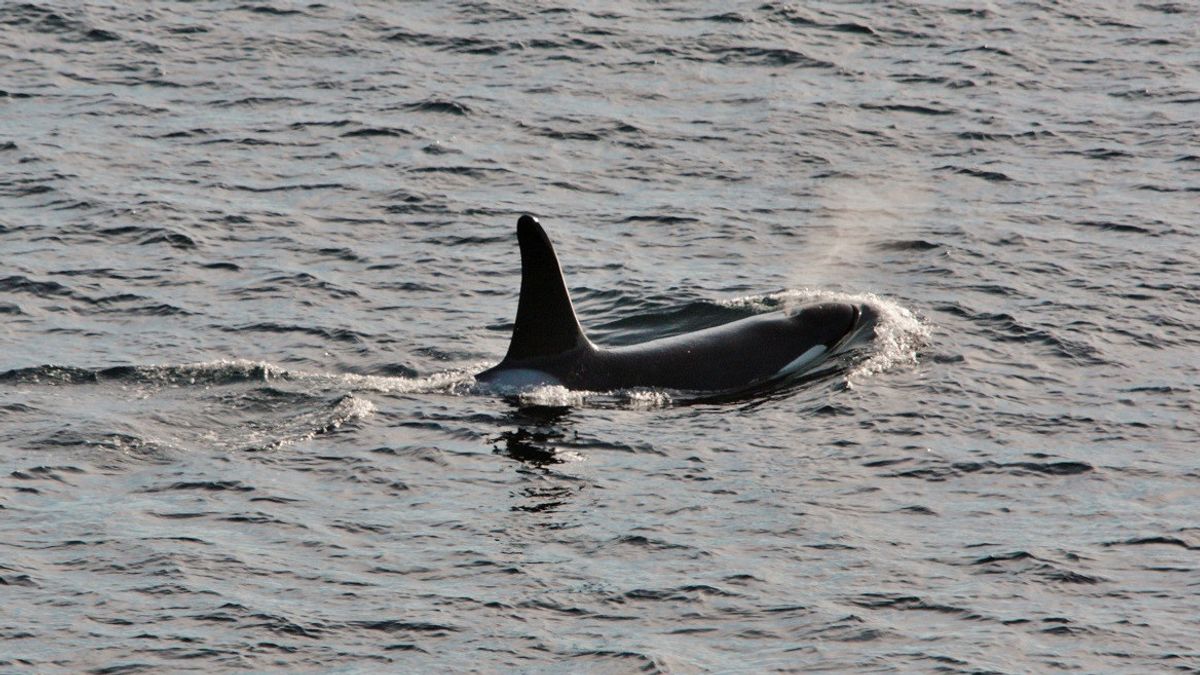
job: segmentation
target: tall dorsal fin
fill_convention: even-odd
[[[511,342],[505,360],[554,355],[589,344],[574,311],[553,246],[537,219],[529,215],[522,215],[518,222],[517,229],[522,261],[522,278],[518,309]]]

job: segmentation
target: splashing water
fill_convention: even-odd
[[[546,385],[519,392],[516,397],[522,406],[616,408],[622,408],[636,410],[647,410],[668,407],[675,401],[669,391],[654,389],[633,389],[604,392],[568,389],[562,386]]]

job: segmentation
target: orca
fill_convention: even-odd
[[[507,354],[499,364],[474,376],[478,382],[505,388],[523,388],[550,385],[576,390],[603,391],[646,388],[709,392],[730,392],[790,379],[873,331],[878,314],[868,306],[841,302],[828,302],[806,306],[795,312],[775,311],[692,332],[627,346],[602,349],[587,338],[574,310],[554,248],[539,221],[531,215],[522,215],[517,222],[522,277],[516,318]]]

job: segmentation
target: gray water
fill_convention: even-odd
[[[1200,10],[1191,2],[582,3],[578,4],[3,2],[0,11],[0,663],[8,672],[197,670],[428,671],[1159,671],[1200,669],[1200,224]],[[515,218],[536,213],[556,243],[582,321],[598,344],[627,344],[830,297],[870,302],[885,317],[866,355],[830,376],[761,395],[692,404],[671,391],[577,392],[546,388],[508,397],[474,387],[472,376],[504,355],[520,284]]]

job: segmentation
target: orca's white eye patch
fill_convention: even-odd
[[[780,369],[776,375],[778,377],[788,376],[798,372],[808,365],[820,358],[827,350],[824,345],[815,345]]]

